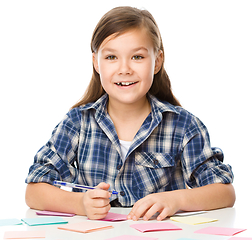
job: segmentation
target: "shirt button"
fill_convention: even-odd
[[[154,165],[158,165],[159,163],[160,162],[156,159],[153,161]]]
[[[125,196],[125,192],[123,191],[121,191],[120,194],[121,196]]]
[[[116,169],[119,170],[120,170],[122,166],[120,165],[118,165]]]

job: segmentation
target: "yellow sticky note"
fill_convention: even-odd
[[[218,219],[209,218],[196,216],[188,216],[184,217],[171,217],[170,219],[174,221],[183,223],[193,225],[201,224],[206,223],[218,221]]]

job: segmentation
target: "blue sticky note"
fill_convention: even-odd
[[[66,221],[61,217],[39,217],[35,218],[25,218],[21,220],[26,223],[26,224],[30,226],[44,225],[61,224],[65,224],[69,222],[67,221]]]
[[[16,225],[21,225],[22,223],[23,222],[18,219],[0,219],[0,226]]]

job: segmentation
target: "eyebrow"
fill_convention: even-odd
[[[132,52],[136,52],[142,50],[149,52],[147,48],[143,47],[139,47],[132,49]],[[103,51],[111,52],[117,52],[117,50],[112,48],[108,48],[106,47],[100,51],[105,52]]]

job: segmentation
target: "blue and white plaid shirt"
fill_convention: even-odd
[[[64,119],[56,126],[49,141],[39,150],[34,159],[34,163],[30,168],[26,183],[35,182],[44,182],[52,184],[54,180],[58,180],[92,186],[96,186],[101,182],[109,183],[111,188],[119,192],[118,199],[122,206],[131,206],[138,200],[151,193],[183,189],[188,185],[192,188],[214,183],[231,183],[233,179],[233,174],[230,166],[223,164],[223,154],[219,148],[211,148],[207,129],[200,120],[182,108],[160,101],[153,96],[149,96],[152,111],[141,126],[132,143],[124,161],[122,157],[120,143],[113,123],[107,112],[107,106],[108,96],[105,94],[95,102],[73,109],[67,113]],[[117,197],[113,195],[111,200]]]

